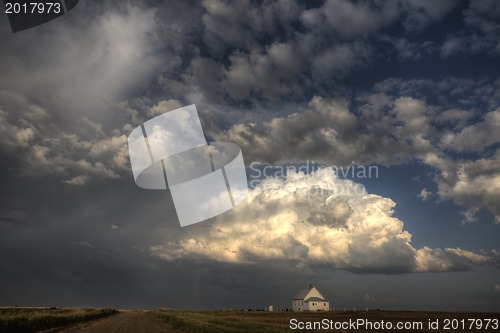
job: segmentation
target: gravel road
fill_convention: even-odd
[[[120,313],[104,318],[92,321],[65,327],[51,332],[78,333],[159,333],[179,333],[183,332],[173,328],[167,323],[147,312],[139,311],[121,311]]]

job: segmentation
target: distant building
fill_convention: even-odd
[[[328,302],[319,291],[318,289],[311,285],[310,284],[309,288],[302,289],[297,292],[293,298],[292,305],[293,311],[329,311],[330,306]]]

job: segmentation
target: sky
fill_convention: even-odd
[[[290,308],[294,292],[313,283],[336,309],[371,308],[402,310],[500,311],[500,7],[495,0],[463,1],[442,0],[333,1],[182,1],[126,0],[122,1],[82,1],[64,16],[31,29],[12,34],[6,14],[0,16],[0,304],[26,306],[107,306],[119,308],[234,309],[261,308],[273,304],[275,308]],[[208,141],[234,142],[241,147],[250,188],[247,200],[228,212],[198,224],[181,228],[169,190],[144,190],[134,184],[126,139],[133,129],[157,115],[195,103]]]

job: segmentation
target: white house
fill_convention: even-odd
[[[309,288],[302,289],[297,292],[293,298],[292,305],[293,311],[329,311],[329,303],[323,296],[318,289],[311,285],[310,284]]]

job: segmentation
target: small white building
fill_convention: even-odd
[[[293,298],[292,305],[293,311],[329,311],[330,306],[329,302],[325,299],[318,289],[311,285],[310,284],[309,288],[302,289],[297,292]]]

